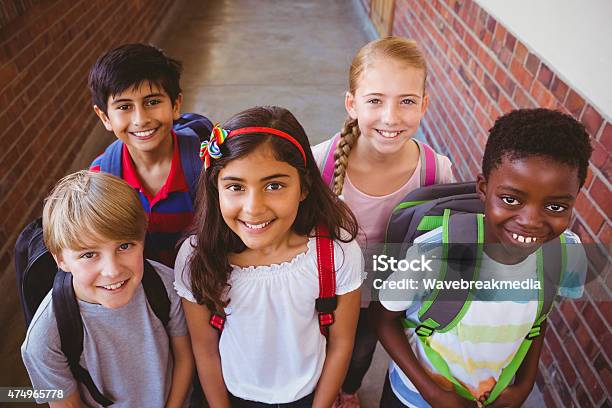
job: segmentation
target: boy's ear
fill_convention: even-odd
[[[55,261],[59,268],[66,272],[71,272],[67,270],[67,266],[63,259],[62,255],[61,254],[57,255],[53,254],[52,255]]]
[[[480,199],[484,204],[486,197],[487,181],[484,175],[482,173],[477,175],[476,186],[477,193]]]
[[[173,119],[175,120],[179,119],[180,115],[180,110],[183,99],[183,97],[182,93],[179,93],[176,99],[173,104]]]
[[[97,105],[94,105],[93,108],[96,114],[100,119],[108,131],[113,131],[112,126],[108,117],[106,113],[100,109]]]
[[[355,102],[354,95],[350,92],[346,92],[345,99],[345,107],[348,114],[351,118],[352,119],[357,119],[357,114],[355,108]]]

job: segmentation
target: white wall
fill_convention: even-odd
[[[596,107],[609,121],[612,117],[612,0],[475,0],[482,7],[546,63],[562,79]]]

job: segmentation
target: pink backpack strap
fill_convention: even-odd
[[[320,331],[326,338],[329,333],[329,328],[334,322],[334,312],[337,306],[336,289],[336,277],[334,263],[334,248],[333,241],[330,237],[328,228],[324,225],[319,225],[316,229],[317,269],[318,267],[319,291],[319,296],[316,300],[315,304],[318,315]]]
[[[324,157],[325,157],[321,171],[323,180],[326,184],[332,188],[334,169],[335,164],[334,155],[337,146],[340,138],[340,133],[336,133],[333,137]]]
[[[413,139],[417,144],[419,148],[420,152],[421,169],[420,176],[420,186],[423,187],[433,185],[439,183],[438,173],[439,173],[438,169],[437,156],[433,149],[426,144],[415,139]]]

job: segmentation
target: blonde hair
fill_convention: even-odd
[[[379,58],[386,58],[395,60],[415,68],[423,70],[424,74],[423,92],[425,93],[425,87],[427,75],[427,64],[423,53],[414,40],[391,36],[372,41],[361,48],[352,61],[349,73],[349,92],[354,96],[364,71]],[[345,122],[340,134],[340,138],[334,153],[335,164],[334,168],[333,189],[335,194],[340,195],[342,191],[350,152],[360,134],[358,120],[348,117]]]
[[[108,174],[86,171],[80,171],[64,177],[56,185],[45,201],[43,212],[43,235],[45,243],[52,254],[59,254],[64,249],[81,249],[85,248],[84,238],[99,238],[115,241],[138,241],[144,239],[147,226],[147,219],[138,196],[134,189],[121,179]]]

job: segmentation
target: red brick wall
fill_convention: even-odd
[[[11,256],[16,236],[25,223],[40,213],[42,200],[52,186],[69,168],[97,120],[93,113],[86,81],[89,68],[98,56],[106,50],[122,43],[146,40],[159,25],[172,2],[161,0],[110,1],[106,0],[1,0],[0,5],[0,286],[3,298],[0,316],[0,327],[12,328],[21,339],[3,338],[0,353],[3,367],[0,371],[0,385],[16,385],[19,381],[4,366],[13,361],[19,365],[18,343],[24,338],[14,317],[21,315],[16,295],[14,275]]]
[[[585,242],[612,243],[610,185],[612,170],[612,124],[578,91],[568,86],[554,69],[540,60],[536,50],[531,50],[472,0],[396,0],[393,28],[393,34],[416,39],[425,51],[430,67],[429,91],[431,95],[431,103],[423,123],[423,129],[430,143],[449,156],[461,180],[470,180],[478,173],[488,130],[499,115],[516,108],[537,106],[557,109],[572,115],[584,123],[591,136],[594,149],[587,180],[575,208],[576,221],[572,227]],[[580,302],[563,301],[552,314],[540,365],[538,384],[549,406],[599,406],[609,399],[612,386],[609,351],[612,347],[611,324],[612,316],[609,298],[612,274],[608,272]],[[590,257],[590,274],[604,262],[596,257]]]

